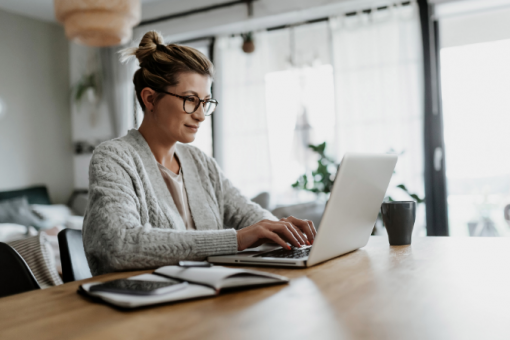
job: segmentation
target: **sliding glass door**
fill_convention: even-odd
[[[450,236],[510,236],[510,53],[510,8],[496,8],[492,10],[465,13],[457,12],[440,20],[441,43],[440,58],[444,127],[445,155],[448,196],[448,213]]]
[[[448,203],[450,236],[501,236],[510,234],[504,211],[506,206],[510,203],[510,39],[490,42],[443,48],[441,52],[441,69],[446,161],[446,171],[448,183]]]

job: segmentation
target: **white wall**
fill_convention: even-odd
[[[69,197],[73,188],[73,176],[71,130],[68,93],[69,89],[69,70],[68,45],[63,29],[59,26],[13,14],[0,10],[0,97],[7,106],[5,114],[0,117],[0,190],[14,189],[37,184],[47,184],[53,203],[65,202]]]
[[[492,41],[510,39],[510,7],[493,10],[487,10],[474,13],[462,14],[439,18],[440,26],[440,43],[442,48],[480,43]]]

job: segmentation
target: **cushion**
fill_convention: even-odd
[[[65,224],[66,227],[70,229],[74,229],[81,230],[83,226],[84,218],[83,216],[69,216]]]
[[[23,258],[31,270],[42,289],[53,286],[63,284],[63,282],[56,269],[55,258],[52,248],[48,240],[44,234],[39,234],[39,235],[20,240],[9,242],[8,244],[12,246]]]
[[[68,218],[72,215],[72,210],[67,206],[62,204],[44,205],[34,204],[30,206],[32,211],[41,218],[52,227],[59,225],[65,225]]]
[[[68,206],[61,204],[43,205],[39,205],[35,204],[30,206],[34,213],[40,217],[51,227],[66,227],[72,229],[82,229],[83,222],[84,216],[74,216],[72,210]]]
[[[37,235],[37,231],[32,227],[28,227],[23,225],[10,223],[0,223],[0,241],[5,243],[20,239],[26,238],[28,237]]]
[[[46,229],[51,226],[43,220],[33,213],[28,202],[27,198],[24,196],[0,201],[0,223],[11,223],[18,224],[26,226],[32,226],[38,229]]]

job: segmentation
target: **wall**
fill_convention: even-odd
[[[0,10],[0,87],[0,97],[7,106],[5,114],[0,119],[0,190],[13,189],[38,184],[47,184],[53,202],[62,203],[68,199],[73,189],[73,175],[71,129],[68,94],[69,90],[69,66],[68,43],[60,26],[28,18]]]
[[[490,11],[489,10],[476,13],[462,14],[449,17],[440,18],[440,43],[442,48],[488,42],[491,41],[510,39],[510,7]]]

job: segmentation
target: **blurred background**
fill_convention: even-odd
[[[215,63],[216,73],[212,91],[220,106],[201,126],[194,144],[216,159],[230,180],[247,196],[279,216],[293,215],[319,223],[338,165],[346,152],[398,153],[400,157],[385,200],[417,200],[418,213],[414,231],[415,236],[510,236],[510,49],[510,0],[431,0],[425,1],[357,0],[152,0],[98,1],[76,0],[0,0],[0,207],[16,197],[26,197],[30,209],[52,223],[39,226],[32,233],[60,225],[79,229],[87,200],[88,166],[94,148],[101,142],[127,134],[128,129],[137,128],[144,117],[135,99],[132,77],[138,66],[136,60],[120,64],[118,50],[137,45],[147,30],[158,30],[167,42],[195,46]],[[10,232],[0,224],[0,238],[15,239],[14,224],[35,225],[2,219],[0,223],[10,224]],[[385,234],[381,221],[377,221],[374,234]]]

